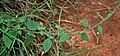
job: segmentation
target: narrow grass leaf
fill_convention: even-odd
[[[107,20],[112,16],[113,12],[114,11],[110,11],[106,17],[105,19]]]
[[[23,54],[23,53],[20,42],[17,42],[17,43],[19,47],[18,49],[20,53],[20,56],[24,55]]]
[[[37,11],[45,5],[46,5],[47,2],[44,3],[31,12],[31,14],[32,14]]]
[[[96,50],[98,50],[96,48],[92,48],[92,49],[85,50],[81,50],[74,52],[71,53],[67,56],[73,56],[71,55],[79,54],[91,51]]]
[[[87,21],[84,20],[80,20],[80,22],[84,25],[82,26],[88,27],[89,26]]]
[[[82,39],[86,41],[88,41],[88,38],[86,33],[82,33],[81,36]]]
[[[15,39],[21,43],[27,55],[28,56],[29,56],[28,53],[27,49],[24,42],[19,39]]]
[[[63,42],[69,39],[70,35],[69,33],[62,33],[60,37],[60,38],[59,42]]]
[[[79,50],[81,51],[74,52],[71,54],[69,55],[72,55],[84,53],[89,51],[91,50]]]
[[[16,56],[15,48],[12,49],[14,56]]]
[[[4,45],[1,51],[0,49],[0,56],[2,56],[2,54],[6,51],[7,47],[5,46]]]
[[[48,52],[52,45],[52,42],[49,38],[47,39],[43,42],[43,46],[45,53]]]
[[[97,28],[101,36],[103,33],[103,31],[101,26],[99,24]]]

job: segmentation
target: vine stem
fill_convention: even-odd
[[[106,18],[103,18],[105,19],[101,19],[103,20],[101,21],[94,26],[90,28],[86,29],[82,31],[76,32],[71,33],[73,34],[78,34],[86,32],[89,30],[91,30],[95,28],[99,25],[103,23],[105,20],[106,22]],[[113,15],[116,10],[120,5],[120,3],[119,3],[116,8],[112,11],[112,15],[110,17]]]
[[[86,30],[75,32],[70,33],[72,34],[76,34],[86,32],[89,30],[96,28],[96,27],[101,24],[106,20],[104,19],[97,24],[89,29],[84,29]],[[120,5],[120,3],[113,11],[113,14],[116,10]],[[32,32],[30,30],[26,30],[22,29],[26,32]],[[31,33],[37,34],[41,33],[39,32],[33,32]],[[56,33],[51,33],[51,35],[59,35]],[[44,32],[45,35],[48,35],[47,32]],[[3,32],[1,29],[0,30],[1,31]]]

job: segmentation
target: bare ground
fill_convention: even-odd
[[[66,51],[69,52],[75,51],[75,49],[78,50],[86,49],[97,48],[104,46],[105,47],[97,50],[96,50],[85,53],[83,53],[79,55],[74,55],[77,56],[120,56],[120,42],[119,44],[120,40],[120,11],[116,11],[109,20],[106,21],[102,23],[103,32],[104,32],[102,36],[101,37],[98,33],[97,35],[98,32],[96,28],[92,30],[89,30],[87,33],[88,37],[90,41],[90,42],[83,41],[80,37],[80,35],[76,34],[71,35],[71,37],[67,42],[63,43],[63,45]],[[78,21],[82,19],[83,19],[89,22],[89,24],[91,27],[95,25],[102,20],[101,19],[96,13],[97,12],[98,12],[104,17],[106,17],[109,11],[109,10],[113,10],[117,5],[116,5],[112,3],[116,0],[81,0],[80,3],[74,2],[74,7],[69,8],[71,9],[65,9],[70,13],[66,13],[66,18],[65,16],[64,20],[68,20],[74,23],[62,23],[61,26],[68,31],[72,31],[75,32],[84,30],[86,28]],[[99,44],[97,44],[96,36],[99,36]]]

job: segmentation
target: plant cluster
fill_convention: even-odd
[[[57,21],[52,18],[56,16],[62,17],[60,16],[66,16],[60,12],[62,11],[57,11],[53,9],[55,8],[65,11],[63,6],[61,5],[63,4],[58,4],[56,3],[63,1],[51,0],[42,0],[38,1],[34,0],[24,0],[26,1],[18,0],[17,1],[9,0],[5,1],[3,0],[1,1],[0,2],[0,10],[1,8],[0,15],[0,50],[0,56],[12,56],[10,55],[18,56],[37,56],[41,55],[45,53],[52,56],[52,55],[55,56],[60,54],[61,55],[66,55],[66,53],[63,46],[62,47],[62,43],[69,39],[70,35],[73,34],[80,34],[82,39],[86,41],[89,41],[87,37],[86,31],[93,29],[97,27],[98,30],[101,36],[103,33],[103,31],[101,26],[102,22],[103,22],[109,19],[112,15],[116,9],[117,8],[118,8],[120,4],[118,4],[118,5],[114,10],[109,12],[107,16],[104,18],[98,13],[97,12],[98,16],[103,20],[94,26],[92,27],[89,26],[88,22],[84,20],[80,20],[80,24],[81,23],[88,29],[78,32],[68,32],[61,28],[59,23],[62,21],[60,19]],[[92,51],[90,50],[82,50],[75,52],[69,54],[67,55],[79,54],[85,52]],[[70,4],[72,3],[68,0],[66,1]]]

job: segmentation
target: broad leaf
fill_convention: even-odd
[[[97,28],[101,36],[103,33],[103,31],[101,26],[99,24]]]
[[[38,25],[40,26],[37,26],[38,30],[45,30],[46,28],[46,27],[42,25]]]
[[[6,36],[9,38],[13,41],[16,37],[15,37],[16,34],[14,34],[12,32],[7,33],[7,32],[4,32],[4,35]],[[11,34],[10,34],[11,33]],[[12,34],[13,34],[13,35]]]
[[[36,39],[35,38],[30,36],[28,36],[28,37],[25,44],[27,46],[32,42]]]
[[[24,22],[25,21],[25,17],[20,17],[19,20],[20,22]]]
[[[36,30],[37,28],[37,24],[38,26],[37,22],[33,21],[29,19],[28,19],[26,23],[27,28],[30,30]]]
[[[54,37],[49,35],[48,37],[51,39],[54,39]]]
[[[69,33],[62,33],[60,37],[60,38],[59,42],[63,42],[69,39],[70,35]]]
[[[80,22],[84,25],[82,26],[89,27],[88,22],[84,20],[80,20]]]
[[[82,33],[81,36],[82,39],[86,41],[88,41],[88,38],[86,33]]]
[[[18,34],[17,31],[13,31],[13,30],[9,32],[9,34],[15,37],[17,37]],[[15,32],[16,32],[16,33],[15,34]]]
[[[22,35],[22,31],[21,32],[20,30],[16,32],[20,35]]]
[[[44,35],[44,31],[40,31],[40,35],[44,36],[42,35]]]
[[[13,41],[11,39],[4,35],[2,38],[6,47],[10,48],[11,45]]]
[[[45,53],[48,52],[52,45],[52,42],[49,38],[47,39],[43,42],[43,46]]]
[[[55,27],[59,30],[63,30],[60,26],[56,24],[56,26]]]

